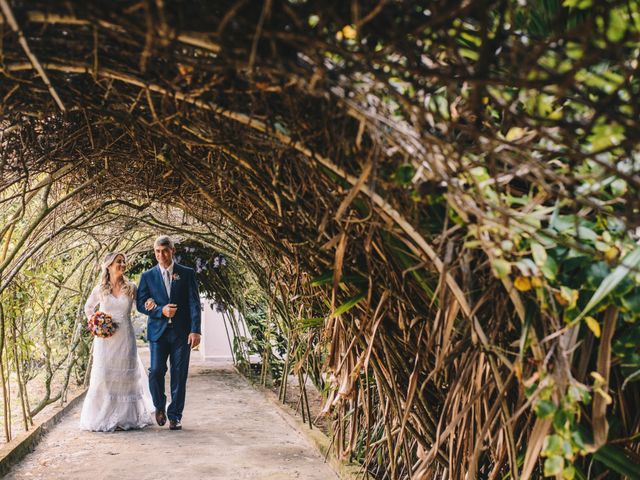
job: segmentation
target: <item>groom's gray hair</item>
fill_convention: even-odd
[[[162,235],[157,237],[154,243],[154,247],[163,246],[167,246],[171,248],[175,248],[174,243],[170,237],[166,235]]]

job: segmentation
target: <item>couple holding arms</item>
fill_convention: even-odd
[[[137,429],[152,423],[153,419],[162,427],[169,418],[170,430],[180,430],[185,398],[190,351],[200,343],[201,308],[195,271],[174,261],[175,246],[169,236],[159,236],[154,243],[154,251],[158,264],[141,275],[139,287],[125,277],[126,259],[124,253],[114,252],[107,254],[102,264],[100,279],[85,304],[85,314],[89,319],[97,309],[110,315],[118,327],[113,335],[107,338],[94,337],[93,360],[91,367],[90,384],[82,409],[80,427],[85,430],[106,431]],[[138,354],[131,317],[134,300],[139,312],[148,316],[147,334],[150,352],[150,365],[148,378]],[[166,410],[165,380],[169,360],[171,402]]]

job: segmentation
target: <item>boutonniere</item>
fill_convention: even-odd
[[[172,281],[179,281],[180,279],[180,278],[179,274],[178,274],[174,272],[172,275]]]

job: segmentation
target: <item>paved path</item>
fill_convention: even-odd
[[[59,424],[52,429],[32,452],[7,475],[8,479],[115,479],[154,480],[183,478],[187,479],[334,480],[338,478],[331,468],[301,434],[287,424],[275,407],[230,367],[223,368],[192,361],[182,431],[169,431],[168,424],[162,428],[155,425],[140,431],[105,433],[84,432],[77,429],[81,405],[72,409]]]

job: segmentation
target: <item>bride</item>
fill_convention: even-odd
[[[91,318],[97,307],[101,311],[110,314],[117,325],[115,333],[109,338],[94,337],[93,356],[89,388],[83,404],[80,421],[80,428],[84,430],[97,431],[109,431],[135,429],[151,424],[153,407],[146,373],[138,355],[131,318],[132,305],[136,296],[136,285],[124,276],[126,259],[123,253],[108,253],[102,264],[100,280],[89,296],[84,309],[87,318]]]

